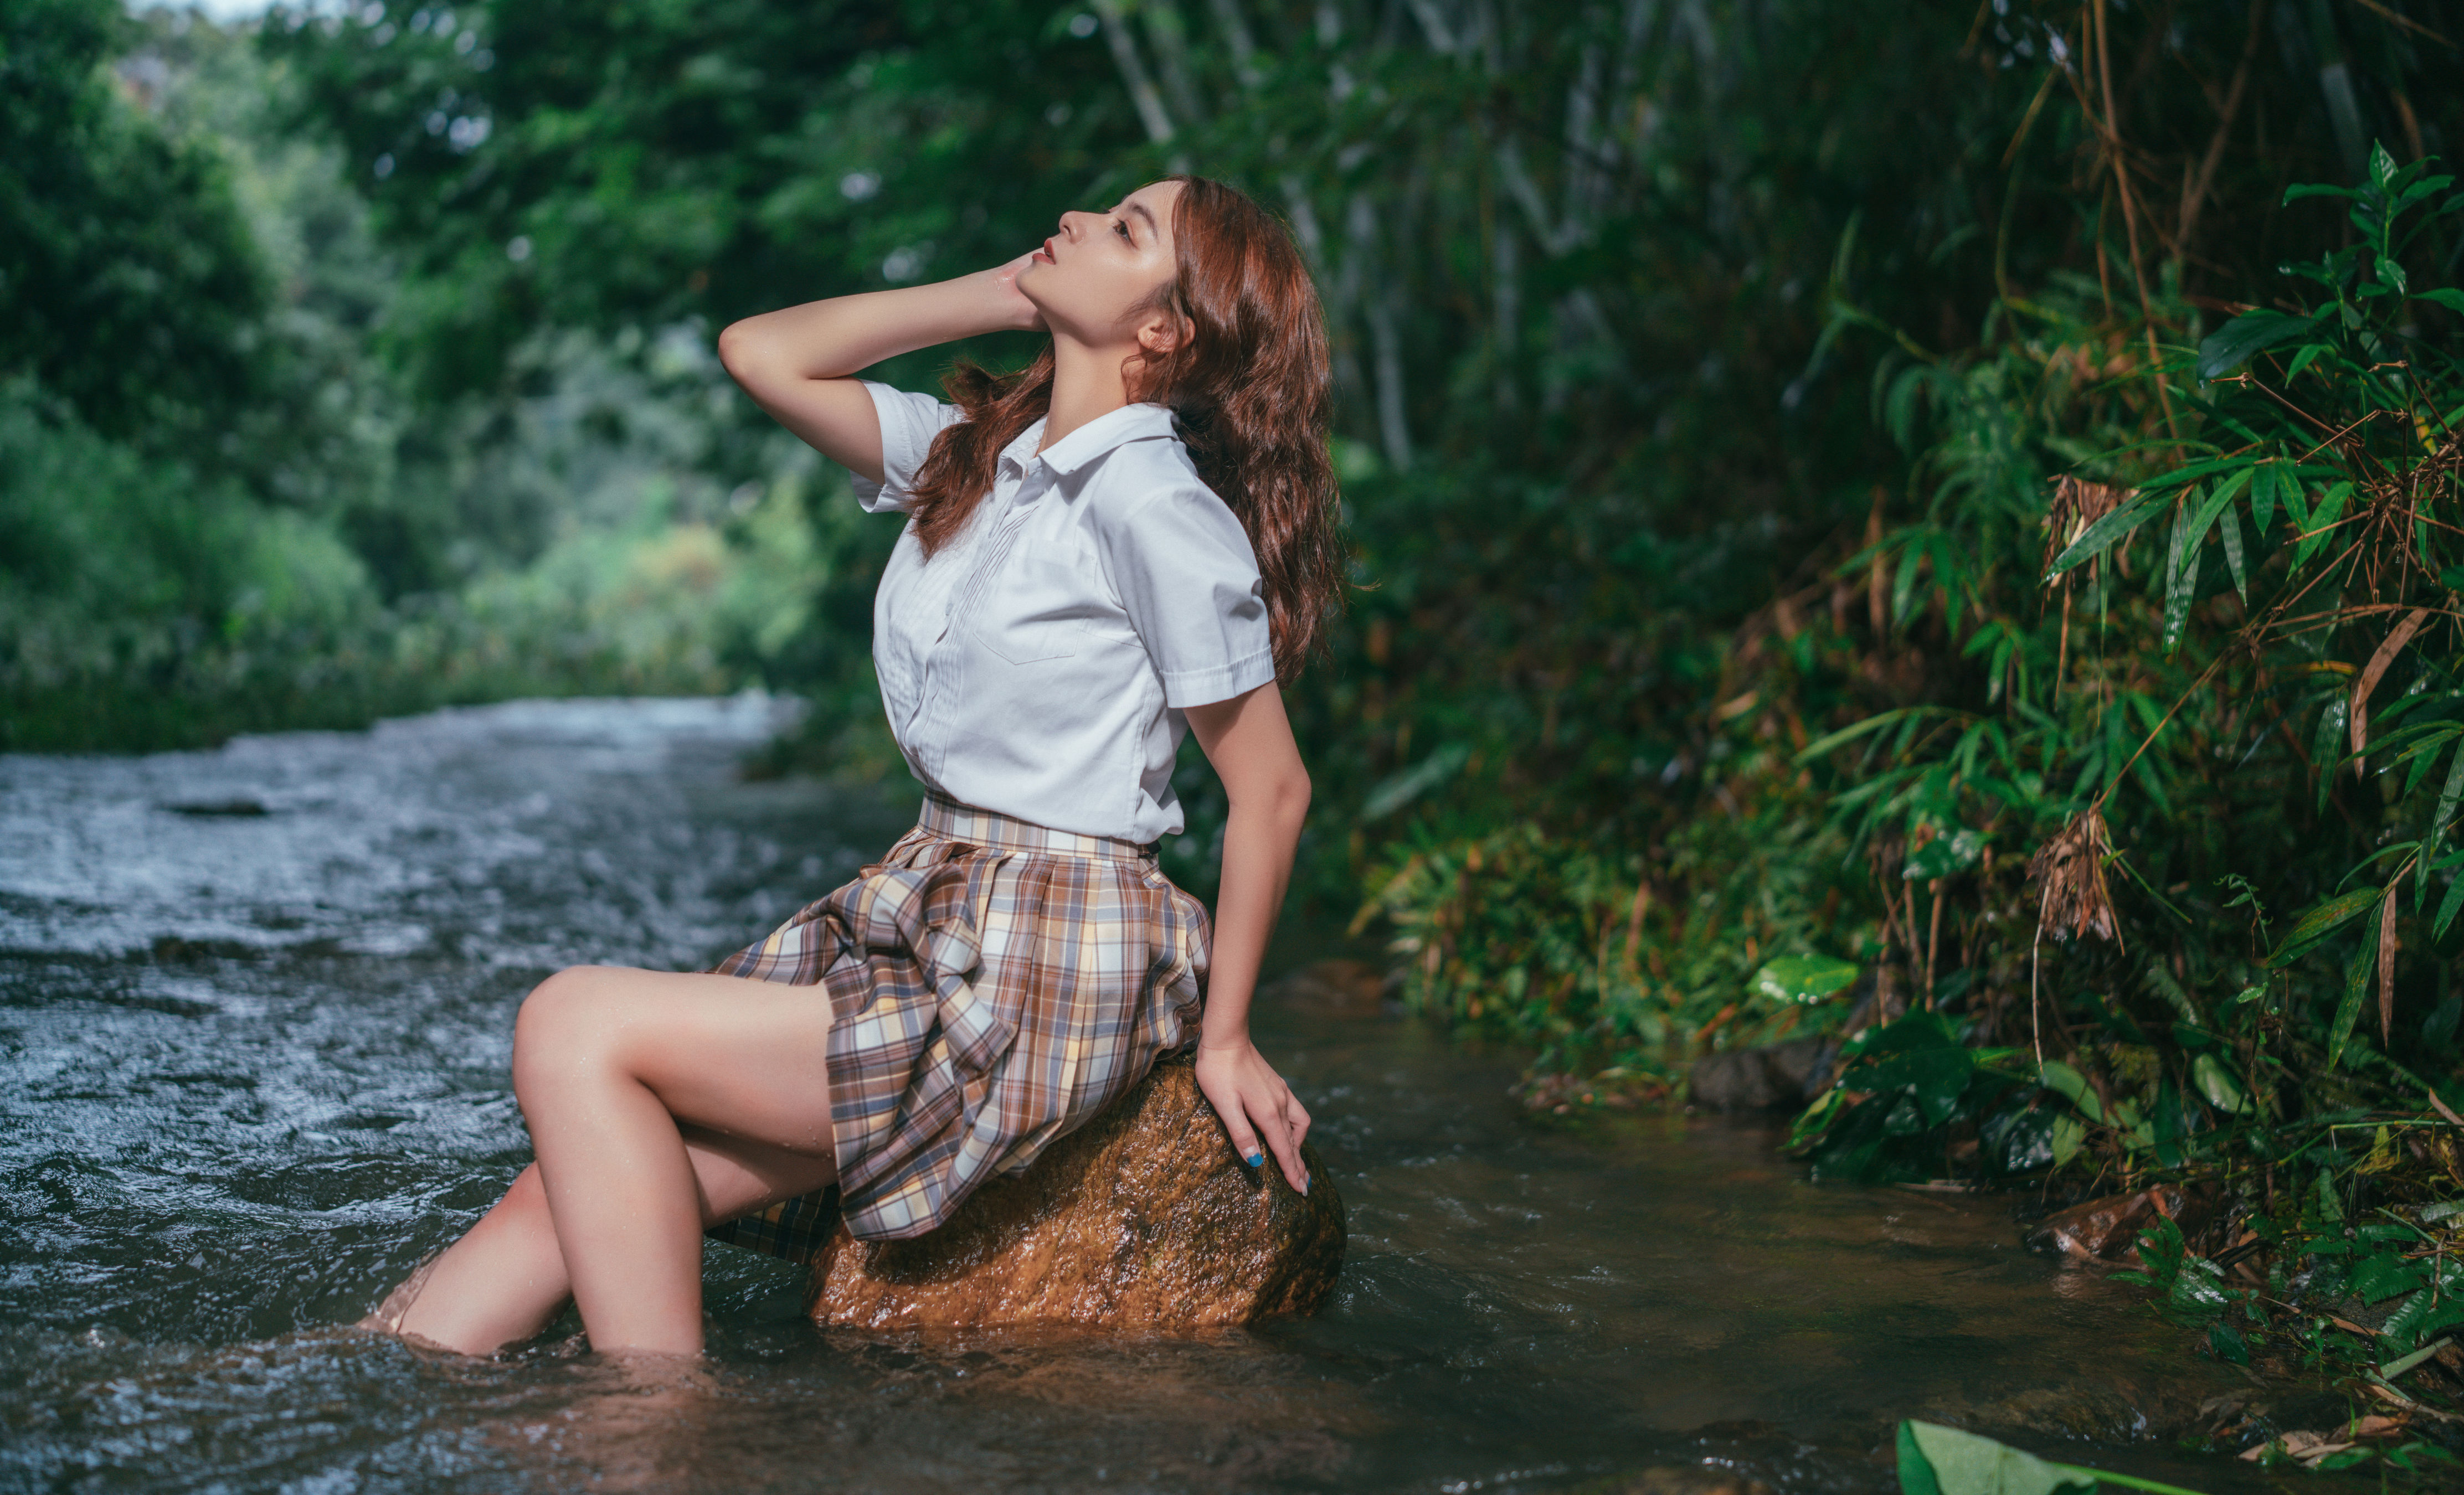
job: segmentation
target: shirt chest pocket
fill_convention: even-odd
[[[1091,555],[1075,545],[1023,542],[1010,554],[975,629],[978,640],[989,650],[1011,665],[1024,665],[1074,656],[1087,649],[1092,641],[1086,626],[1099,609],[1100,583]]]

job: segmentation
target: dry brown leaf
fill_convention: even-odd
[[[2109,835],[2101,815],[2092,808],[2075,819],[2034,855],[2028,874],[2040,888],[2039,934],[2049,929],[2069,939],[2093,933],[2121,945],[2117,919],[2103,873],[2103,863],[2111,853]]]
[[[2404,617],[2391,630],[2370,657],[2353,688],[2348,721],[2357,779],[2364,771],[2362,757],[2367,745],[2367,699],[2400,652],[2428,621],[2431,609],[2418,607]]]
[[[2047,542],[2040,570],[2049,569],[2055,558],[2089,527],[2130,498],[2136,491],[2065,475],[2057,479],[2045,520]]]
[[[2382,905],[2377,956],[2379,989],[2379,1009],[2382,1020],[2383,1039],[2391,1041],[2395,958],[2397,951],[2396,923],[2396,895],[2403,879],[2400,875],[2389,883]]]
[[[2331,1455],[2348,1450],[2356,1445],[2349,1441],[2338,1441],[2323,1434],[2310,1431],[2293,1431],[2245,1451],[2239,1456],[2243,1461],[2256,1462],[2272,1452],[2277,1452],[2308,1465],[2315,1465]]]

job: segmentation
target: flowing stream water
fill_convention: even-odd
[[[515,1006],[542,974],[581,960],[693,968],[756,936],[888,846],[913,810],[804,782],[742,783],[733,764],[779,725],[772,702],[736,700],[518,703],[385,723],[371,732],[245,737],[217,751],[122,758],[0,757],[0,1486],[27,1490],[749,1490],[1571,1491],[1648,1470],[1749,1477],[1782,1491],[1888,1491],[1891,1422],[1914,1415],[2010,1431],[2039,1452],[2221,1492],[2277,1486],[2247,1463],[2183,1453],[2157,1435],[2234,1380],[2146,1313],[2133,1289],[2027,1256],[2004,1201],[1811,1185],[1761,1128],[1676,1115],[1566,1127],[1527,1121],[1506,1092],[1515,1068],[1397,1018],[1262,1009],[1259,1039],[1319,1119],[1313,1140],[1352,1210],[1342,1284],[1322,1318],[1185,1338],[996,1335],[931,1342],[817,1330],[802,1315],[802,1272],[754,1253],[710,1247],[711,1367],[698,1385],[648,1384],[585,1352],[571,1319],[518,1353],[483,1361],[424,1352],[346,1326],[486,1206],[529,1156],[506,1073]]]

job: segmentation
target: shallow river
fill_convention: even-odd
[[[1890,1421],[1920,1415],[2016,1430],[2037,1451],[2220,1492],[2274,1486],[2242,1463],[2170,1449],[2145,1421],[2227,1387],[2120,1287],[2028,1257],[2002,1203],[1809,1185],[1760,1129],[1675,1116],[1565,1130],[1523,1121],[1507,1094],[1511,1060],[1465,1053],[1403,1020],[1262,1011],[1259,1038],[1320,1120],[1314,1139],[1353,1212],[1343,1283],[1323,1318],[1199,1338],[909,1342],[815,1330],[800,1316],[801,1271],[750,1252],[710,1248],[714,1371],[700,1389],[643,1389],[583,1352],[569,1322],[518,1355],[467,1361],[341,1328],[473,1218],[528,1158],[506,1071],[515,1005],[543,973],[583,959],[688,968],[746,941],[883,849],[913,813],[803,783],[740,784],[731,764],[775,725],[765,701],[523,703],[143,758],[0,758],[0,1489],[299,1491],[651,1489],[1567,1491],[1649,1468],[1735,1469],[1785,1491],[1885,1491]]]

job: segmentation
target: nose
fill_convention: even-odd
[[[1065,236],[1073,239],[1077,236],[1085,220],[1096,216],[1082,210],[1068,210],[1062,214],[1060,220],[1060,230]]]

